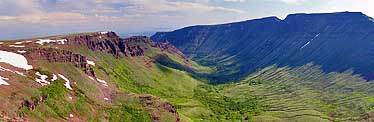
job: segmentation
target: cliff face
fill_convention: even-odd
[[[374,36],[374,22],[372,18],[358,12],[341,12],[339,13],[313,14],[293,14],[288,16],[285,20],[281,20],[275,17],[271,17],[228,24],[203,26],[196,26],[188,27],[170,32],[160,32],[152,36],[152,39],[159,42],[167,40],[188,55],[205,65],[216,67],[218,70],[217,74],[213,74],[210,78],[218,83],[236,80],[265,67],[272,65],[297,67],[312,62],[317,65],[321,65],[324,72],[341,72],[349,69],[353,69],[355,73],[360,74],[368,80],[373,80],[374,68],[373,54],[374,48],[373,40]]]
[[[188,60],[188,56],[184,55],[181,51],[169,42],[167,41],[163,41],[165,42],[155,42],[153,45],[153,47],[157,47],[158,48],[162,50],[160,51],[166,51],[170,53],[176,54],[182,57],[187,60]]]
[[[26,57],[27,57],[32,60],[46,60],[50,62],[65,62],[74,64],[74,66],[78,68],[82,68],[85,73],[91,76],[95,77],[95,73],[91,65],[88,64],[86,56],[84,56],[80,54],[76,54],[70,51],[64,50],[55,49],[51,48],[38,48],[36,49],[31,49],[26,52],[28,53],[25,53]]]
[[[163,51],[167,51],[171,53],[175,53],[181,56],[185,57],[182,52],[169,43],[167,42],[155,42],[153,41],[149,38],[145,36],[135,36],[123,39],[117,36],[116,33],[112,32],[108,32],[104,33],[99,33],[80,35],[70,37],[66,37],[68,45],[75,46],[85,46],[94,51],[99,51],[106,52],[112,54],[117,57],[125,56],[127,57],[144,56],[144,52],[146,48],[143,44],[147,44],[152,46],[153,47],[159,48]]]

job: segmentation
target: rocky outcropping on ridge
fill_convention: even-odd
[[[64,50],[55,49],[51,48],[39,48],[35,49],[31,49],[27,51],[26,56],[27,57],[32,60],[37,59],[37,60],[44,59],[50,62],[68,62],[74,64],[75,67],[83,69],[85,73],[91,76],[95,77],[95,74],[93,69],[87,62],[87,58],[84,56],[80,54],[76,54],[70,51]]]

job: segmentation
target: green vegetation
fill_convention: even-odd
[[[373,111],[373,91],[371,90],[372,84],[366,82],[358,76],[352,75],[351,72],[325,74],[320,69],[320,67],[309,64],[296,68],[278,68],[274,66],[263,69],[249,76],[242,82],[218,85],[211,85],[204,83],[201,79],[197,79],[191,74],[173,68],[181,69],[181,67],[170,67],[170,62],[166,64],[162,63],[155,63],[150,66],[146,66],[144,60],[150,60],[155,56],[139,58],[140,57],[118,59],[108,54],[102,53],[94,55],[84,49],[79,49],[81,53],[87,52],[91,59],[99,60],[96,64],[95,71],[99,77],[103,77],[110,80],[108,85],[117,87],[119,91],[124,91],[130,93],[154,95],[171,102],[177,109],[183,121],[334,121],[357,120],[366,120],[368,114]],[[64,103],[58,98],[66,98],[66,90],[61,83],[57,82],[53,85],[43,88],[43,93],[51,94],[51,100],[45,102],[55,116],[64,117],[70,112],[86,112],[90,110],[98,110],[101,116],[106,113],[110,121],[151,121],[150,112],[156,110],[140,105],[136,102],[128,102],[122,100],[130,98],[119,95],[115,97],[116,103],[110,107],[105,105],[94,105],[100,103],[96,99],[87,100],[87,89],[78,90],[74,90],[75,94],[79,99],[75,103],[71,104]],[[173,62],[170,57],[168,60],[176,66],[183,66],[177,62]],[[64,104],[64,108],[58,108],[61,106],[56,106],[56,101]],[[89,113],[78,113],[82,116],[88,116]],[[102,119],[92,119],[92,121],[99,121]],[[79,83],[75,88],[80,89]],[[163,115],[167,118],[172,116]],[[72,72],[83,72],[79,70]],[[64,65],[59,68],[65,67],[69,67]],[[169,118],[163,120],[173,120]]]
[[[222,70],[218,67],[210,68],[199,65],[192,61],[188,62],[172,53],[164,52],[143,43],[148,49],[144,57],[127,57],[117,58],[108,53],[92,51],[85,47],[62,47],[77,53],[84,55],[90,60],[95,62],[94,70],[97,78],[104,79],[108,84],[108,88],[92,79],[79,68],[70,63],[53,63],[45,61],[39,61],[33,66],[37,68],[30,72],[38,71],[50,77],[57,73],[62,74],[70,80],[73,90],[66,89],[64,85],[65,81],[61,79],[55,81],[50,85],[42,87],[30,88],[31,82],[22,81],[24,86],[19,89],[27,91],[14,98],[37,101],[45,95],[49,96],[33,109],[23,107],[19,109],[19,113],[39,121],[68,121],[73,118],[82,121],[134,121],[138,122],[151,121],[158,116],[161,121],[175,121],[179,116],[182,122],[231,121],[239,122],[264,121],[286,122],[291,121],[313,122],[334,121],[369,121],[374,111],[374,84],[367,82],[359,76],[350,71],[339,73],[335,72],[326,74],[322,71],[321,67],[310,64],[294,68],[273,66],[264,68],[250,75],[240,82],[216,85],[208,84],[206,75],[210,73],[216,73]],[[231,57],[223,56],[222,66],[236,66]],[[168,106],[162,106],[168,101],[176,108],[178,114],[171,113]],[[34,79],[34,76],[28,76],[28,79]],[[70,117],[71,113],[75,117]]]
[[[117,108],[110,108],[106,110],[109,116],[109,121],[114,122],[151,122],[152,120],[152,118],[146,113],[134,107],[129,106],[125,105],[122,105]]]
[[[223,95],[221,91],[223,89],[212,86],[206,85],[202,85],[195,89],[195,97],[211,110],[212,110],[214,114],[202,117],[205,118],[210,121],[234,120],[239,121],[244,121],[249,120],[254,116],[258,115],[265,110],[265,106],[261,105],[258,100],[257,98],[251,98],[249,97],[244,99],[238,100],[240,99],[233,99],[229,97]]]

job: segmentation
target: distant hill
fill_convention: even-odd
[[[234,23],[215,25],[205,25],[193,26],[184,28],[170,32],[159,32],[151,37],[155,41],[163,41],[167,40],[178,48],[184,53],[203,65],[214,67],[218,70],[216,74],[209,76],[213,83],[222,83],[230,81],[236,81],[251,73],[268,66],[275,64],[279,66],[289,66],[294,67],[303,65],[311,62],[322,67],[323,71],[328,72],[341,72],[352,69],[354,73],[362,75],[366,80],[374,80],[374,22],[372,18],[367,16],[360,12],[339,12],[337,13],[297,14],[288,15],[284,20],[274,17],[270,17]]]

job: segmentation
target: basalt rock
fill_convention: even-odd
[[[175,118],[175,122],[180,122],[180,118],[179,114],[174,106],[169,102],[165,101],[163,102],[158,98],[147,95],[143,96],[141,96],[139,97],[140,101],[140,105],[141,103],[144,107],[151,108],[157,108],[155,109],[171,113]],[[151,115],[154,121],[155,122],[160,122],[162,117],[159,112],[153,112]]]
[[[166,51],[170,53],[176,54],[180,56],[188,61],[188,57],[185,55],[177,48],[169,42],[167,41],[163,41],[165,42],[155,42],[153,46],[153,47],[157,47],[158,48],[162,50],[160,51]]]
[[[171,44],[168,42],[155,42],[153,41],[149,38],[145,36],[135,36],[123,39],[122,39],[113,32],[109,32],[105,33],[102,33],[84,34],[76,36],[67,37],[68,45],[81,46],[85,46],[94,51],[98,51],[105,52],[112,54],[118,58],[122,56],[131,57],[144,56],[145,49],[146,51],[147,49],[146,44],[150,45],[153,47],[159,48],[163,51],[167,51],[171,53],[175,53],[181,56],[186,59],[188,58],[184,55],[184,54]]]
[[[36,49],[31,49],[25,54],[28,58],[32,60],[37,59],[37,60],[42,59],[44,59],[50,62],[65,62],[74,64],[74,66],[78,68],[82,68],[86,74],[90,75],[95,77],[95,73],[92,67],[87,63],[87,59],[84,55],[78,54],[76,54],[70,51],[65,50],[61,50],[52,48],[38,48]]]
[[[79,46],[85,46],[92,50],[96,51],[100,51],[110,53],[116,56],[117,57],[119,57],[119,50],[118,45],[121,40],[114,32],[109,32],[105,33],[84,34],[76,36],[68,37],[66,38],[68,43],[68,45]]]
[[[85,46],[94,51],[98,51],[105,52],[112,54],[118,58],[122,55],[129,57],[140,56],[144,56],[144,49],[137,43],[133,43],[136,42],[142,42],[147,43],[150,41],[144,40],[146,38],[136,37],[131,37],[126,39],[122,39],[113,32],[108,32],[106,33],[99,33],[83,35],[76,36],[70,37],[67,38],[68,42],[69,45],[80,46]]]
[[[160,108],[162,108],[167,111],[173,114],[176,118],[176,122],[179,122],[180,120],[179,114],[178,114],[176,109],[172,104],[168,102],[166,102],[162,103],[159,107]]]
[[[23,102],[21,104],[21,108],[25,107],[29,109],[29,110],[33,110],[39,105],[45,101],[48,97],[48,95],[42,95],[42,96],[37,99],[36,99],[32,101],[27,100],[23,100]]]

